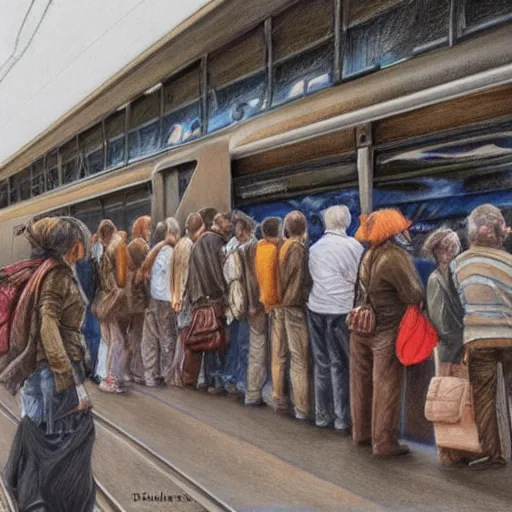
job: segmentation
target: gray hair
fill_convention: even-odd
[[[485,204],[475,208],[468,217],[468,237],[471,245],[496,246],[501,246],[506,238],[507,228],[505,220],[500,210],[492,204]]]
[[[343,205],[336,205],[338,206],[333,206],[327,209],[324,214],[324,225],[327,230],[346,230],[350,226],[352,218],[349,210],[347,206]]]
[[[172,217],[168,218],[167,218],[165,222],[167,226],[167,234],[170,235],[180,235],[181,231],[180,225],[176,219]]]

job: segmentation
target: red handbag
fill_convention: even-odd
[[[400,324],[396,342],[396,354],[401,363],[405,366],[409,366],[420,363],[429,358],[433,350],[438,345],[438,333],[429,320],[420,310],[417,306],[408,306]]]
[[[186,332],[184,339],[184,344],[187,349],[193,352],[213,352],[218,351],[223,354],[227,348],[227,339],[224,328],[219,318],[215,307],[211,305],[203,305],[193,309],[192,316],[192,321]]]

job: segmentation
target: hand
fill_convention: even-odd
[[[75,411],[83,411],[87,410],[92,409],[93,405],[83,383],[76,386],[76,390],[79,401],[79,404]]]
[[[173,308],[175,312],[176,313],[180,313],[182,309],[182,302],[177,301],[179,302],[174,303]]]

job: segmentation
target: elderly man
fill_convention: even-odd
[[[351,222],[351,214],[346,206],[333,206],[326,211],[324,217],[325,233],[322,238],[311,247],[309,255],[309,268],[314,284],[308,300],[308,315],[313,357],[316,426],[327,427],[334,423],[336,430],[345,435],[350,435],[349,370],[349,334],[346,323],[346,317],[353,307],[355,286],[357,278],[357,272],[363,249],[360,243],[345,233]]]
[[[512,346],[512,256],[504,250],[504,242],[510,232],[499,209],[488,203],[473,210],[468,219],[468,233],[470,249],[457,257],[451,265],[455,285],[459,293],[464,311],[464,332],[465,358],[468,364],[469,376],[473,391],[475,418],[484,457],[469,465],[475,469],[482,469],[505,466],[507,454],[502,452],[498,419],[498,409],[497,392],[502,383],[498,376],[497,363],[509,363]],[[504,435],[510,436],[507,413],[500,417],[505,419]]]

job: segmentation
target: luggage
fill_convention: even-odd
[[[441,447],[479,454],[482,454],[477,426],[474,417],[471,385],[468,380],[455,377],[434,377],[430,382],[425,405],[425,418],[434,424],[434,429],[436,444]]]
[[[213,352],[218,351],[222,354],[226,351],[228,342],[225,334],[225,330],[219,317],[215,307],[210,305],[201,305],[193,309],[191,324],[187,330],[184,342],[187,349],[193,352]]]

